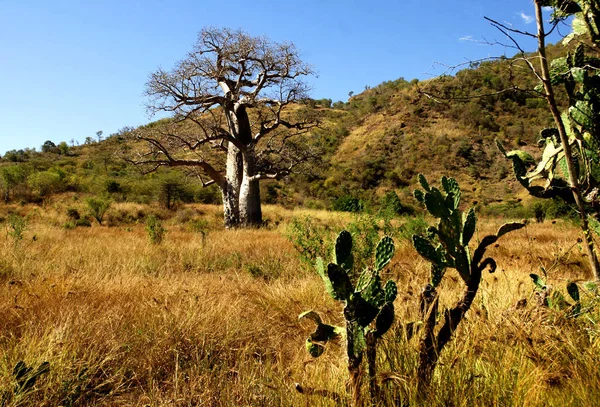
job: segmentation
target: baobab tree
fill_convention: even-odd
[[[147,107],[151,113],[168,112],[172,117],[137,129],[129,133],[129,138],[143,144],[130,150],[138,153],[129,160],[151,171],[163,166],[185,167],[195,172],[203,181],[204,185],[216,184],[220,188],[223,199],[225,224],[226,228],[261,225],[262,221],[259,182],[264,179],[279,179],[288,175],[300,164],[319,154],[297,137],[308,132],[319,123],[313,111],[297,103],[307,98],[308,85],[303,79],[313,73],[311,68],[300,60],[298,51],[293,44],[273,42],[263,37],[252,37],[240,30],[206,28],[201,31],[192,51],[170,71],[159,69],[151,74],[146,86],[146,93],[149,99]]]

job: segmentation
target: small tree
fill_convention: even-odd
[[[27,173],[23,167],[18,165],[12,165],[0,167],[0,191],[2,194],[2,198],[5,202],[9,202],[11,198],[14,194],[16,187],[20,184],[25,183],[27,177]]]
[[[102,221],[106,213],[111,205],[111,201],[106,199],[98,198],[88,198],[86,201],[90,215],[97,220],[100,225],[102,225]]]
[[[146,231],[148,235],[149,239],[152,244],[157,245],[161,244],[165,236],[166,230],[162,225],[161,221],[156,217],[156,216],[152,215],[147,218],[146,225]]]
[[[160,69],[152,74],[145,90],[150,99],[148,106],[150,112],[166,112],[174,114],[172,120],[165,120],[128,133],[130,140],[141,142],[146,148],[134,157],[129,156],[129,160],[152,171],[161,166],[177,166],[191,168],[205,185],[218,184],[223,198],[225,226],[260,225],[262,221],[259,180],[288,176],[296,166],[318,155],[304,143],[295,142],[296,136],[305,133],[318,123],[309,108],[291,105],[305,98],[308,88],[302,78],[312,73],[311,68],[300,60],[298,52],[292,44],[274,42],[262,37],[252,37],[238,30],[207,28],[202,31],[192,51],[174,69],[167,71]]]

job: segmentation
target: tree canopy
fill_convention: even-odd
[[[205,185],[216,183],[222,191],[226,228],[241,225],[257,225],[262,222],[259,181],[268,178],[280,178],[290,174],[298,165],[318,156],[318,152],[305,143],[297,141],[297,136],[306,133],[318,124],[314,110],[296,103],[305,99],[309,88],[304,78],[313,73],[311,67],[300,60],[298,51],[292,43],[277,43],[263,37],[253,37],[240,30],[208,28],[201,31],[192,51],[171,70],[159,69],[150,75],[146,88],[150,113],[167,112],[172,117],[133,131],[129,135],[144,146],[133,150],[138,154],[129,159],[151,171],[161,166],[185,166],[202,178]]]

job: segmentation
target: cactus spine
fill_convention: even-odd
[[[369,371],[371,398],[378,396],[378,386],[376,380],[376,350],[377,340],[388,331],[394,321],[394,301],[397,295],[397,288],[393,280],[388,280],[383,286],[380,273],[392,259],[395,249],[393,241],[390,237],[384,237],[376,247],[374,268],[366,268],[358,274],[354,269],[354,258],[352,252],[352,236],[348,231],[341,231],[336,240],[333,261],[326,266],[320,257],[316,264],[317,271],[323,280],[326,290],[332,298],[344,302],[345,329],[325,324],[316,312],[308,311],[301,314],[300,319],[306,318],[315,322],[317,328],[306,341],[306,348],[311,356],[318,357],[323,353],[327,341],[345,334],[351,397],[354,406],[362,405],[361,386],[361,374],[363,357],[366,352]]]
[[[459,209],[461,192],[457,182],[454,178],[441,177],[442,190],[430,186],[424,176],[420,173],[419,180],[422,190],[415,190],[414,194],[417,200],[422,203],[430,214],[439,220],[436,227],[429,227],[427,236],[413,235],[413,244],[418,253],[431,263],[431,277],[420,298],[420,309],[423,322],[423,335],[421,339],[420,350],[419,377],[422,384],[427,385],[443,349],[471,306],[479,287],[483,271],[489,266],[491,274],[496,270],[496,262],[491,257],[483,258],[487,247],[494,243],[504,234],[523,227],[524,223],[509,223],[502,225],[496,234],[484,237],[471,256],[469,244],[476,230],[476,216],[472,207],[465,214]],[[466,287],[463,296],[454,307],[443,312],[444,323],[436,334],[438,304],[438,287],[449,267],[457,270]]]

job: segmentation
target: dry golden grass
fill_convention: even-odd
[[[351,218],[347,215],[267,207],[265,211],[271,225],[267,229],[224,232],[218,226],[220,208],[196,205],[164,221],[168,231],[162,246],[150,245],[142,222],[115,227],[97,226],[67,230],[61,228],[65,203],[57,202],[42,209],[0,207],[2,218],[9,209],[32,214],[25,238],[16,245],[3,231],[0,235],[0,395],[8,406],[301,406],[334,405],[325,399],[300,395],[293,390],[294,383],[343,393],[346,373],[341,343],[331,343],[322,357],[313,361],[304,350],[304,341],[313,326],[296,320],[298,314],[311,308],[321,313],[328,322],[341,324],[340,304],[328,298],[316,274],[304,268],[284,234],[289,219],[309,215],[341,228]],[[489,253],[498,261],[498,273],[486,276],[472,309],[444,353],[434,378],[433,392],[427,395],[414,394],[417,341],[406,342],[400,324],[417,318],[417,297],[426,280],[427,265],[405,240],[397,240],[397,253],[387,273],[398,282],[397,323],[383,342],[380,353],[381,370],[385,377],[385,393],[390,405],[531,406],[595,405],[600,396],[600,355],[596,329],[589,319],[597,320],[598,312],[574,320],[536,306],[528,274],[544,266],[549,272],[553,284],[564,288],[566,281],[589,278],[585,257],[576,245],[578,230],[562,222],[531,225],[506,237]],[[51,371],[40,378],[31,392],[15,395],[12,368],[21,360],[34,367],[48,360]],[[457,275],[450,273],[442,288],[444,305],[456,301],[462,289]],[[189,218],[206,220],[208,227],[205,238],[181,221]],[[501,221],[483,221],[478,235],[496,230]],[[110,210],[153,212],[152,209],[122,204]],[[520,299],[528,299],[527,307],[515,307]]]

